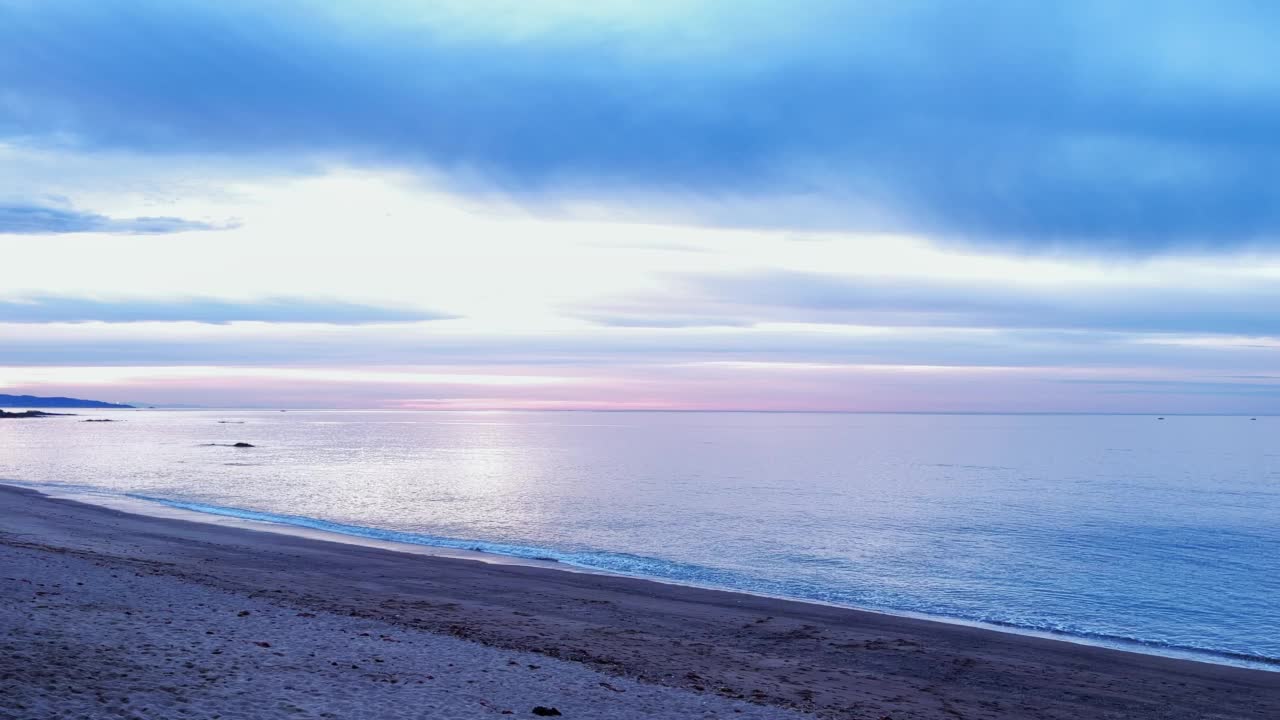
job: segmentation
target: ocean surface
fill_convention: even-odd
[[[0,478],[96,493],[124,495],[182,508],[306,526],[361,536],[559,561],[576,566],[688,583],[1057,634],[1135,649],[1280,668],[1280,417],[901,415],[734,413],[219,411],[81,411],[79,417],[0,421]],[[83,423],[87,417],[111,417],[116,423]],[[254,449],[208,445],[249,442]]]

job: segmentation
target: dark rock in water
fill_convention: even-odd
[[[251,444],[243,442],[238,442],[231,445],[231,447],[242,448],[251,448],[256,446]]]
[[[533,715],[540,716],[561,716],[562,714],[558,709],[553,707],[535,706],[531,711]]]
[[[102,418],[98,419],[86,419],[81,422],[96,423],[111,422],[115,422],[115,420],[107,418]]]
[[[21,412],[8,412],[0,409],[0,418],[30,418],[56,416],[69,416],[74,414],[66,413],[53,413],[34,410],[29,410]]]
[[[238,442],[233,444],[217,443],[208,443],[203,446],[216,447],[223,447],[246,448],[252,448],[257,446],[244,442]]]

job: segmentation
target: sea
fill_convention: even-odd
[[[77,416],[0,421],[0,479],[91,498],[129,498],[141,505],[241,518],[364,538],[560,563],[569,567],[973,624],[1145,652],[1280,670],[1280,417],[639,412],[494,412],[167,410],[76,410]]]

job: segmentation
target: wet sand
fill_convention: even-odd
[[[491,713],[531,716],[533,706],[555,707],[567,717],[799,717],[801,712],[828,718],[1280,718],[1280,673],[1152,656],[958,625],[625,578],[430,556],[234,527],[132,514],[0,485],[0,717],[81,717],[93,706],[114,717],[484,717]],[[169,710],[142,712],[142,701]]]

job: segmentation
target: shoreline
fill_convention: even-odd
[[[1131,718],[1259,718],[1280,716],[1280,677],[1278,673],[1124,651],[950,623],[610,575],[412,553],[217,524],[133,514],[96,505],[49,497],[27,488],[0,485],[0,549],[60,558],[78,558],[185,588],[199,586],[304,611],[305,615],[379,622],[427,636],[450,635],[491,647],[571,661],[590,670],[706,697],[809,712],[821,717],[1067,718],[1101,716]],[[76,631],[90,641],[102,626],[88,623]]]
[[[6,486],[28,489],[50,497],[94,505],[134,514],[218,525],[420,555],[468,560],[499,565],[513,565],[626,578],[675,586],[747,595],[755,597],[948,624],[1019,636],[1044,639],[1143,655],[1280,673],[1280,659],[1201,649],[1162,645],[1134,639],[1083,635],[920,612],[848,605],[809,598],[781,595],[663,577],[622,572],[579,564],[569,560],[546,557],[556,551],[548,550],[542,558],[457,545],[483,544],[479,541],[442,538],[452,544],[434,544],[428,536],[347,525],[304,516],[282,516],[264,512],[118,493],[76,486],[65,490],[58,486],[0,478],[0,489]],[[415,538],[423,541],[377,537],[375,533]]]

